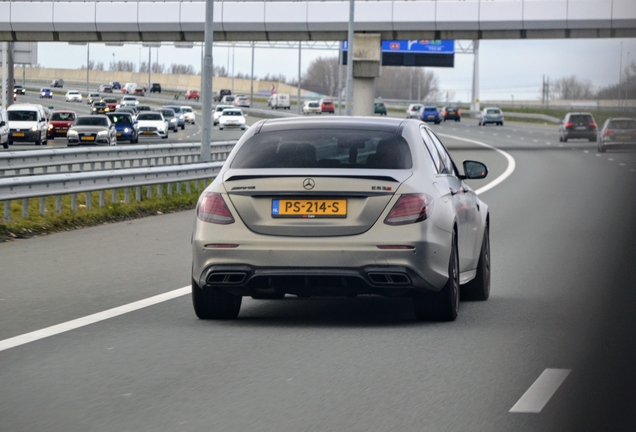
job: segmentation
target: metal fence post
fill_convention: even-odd
[[[39,202],[40,212],[41,216],[45,216],[46,210],[45,206],[45,202],[46,198],[44,197],[40,197]]]
[[[7,200],[8,201],[4,201],[4,220],[5,222],[9,222],[10,220],[10,207],[11,201]]]

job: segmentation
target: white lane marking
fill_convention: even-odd
[[[485,143],[473,140],[445,134],[438,134],[438,135],[476,144],[482,146],[489,148],[501,154],[506,158],[508,162],[508,166],[505,172],[491,182],[475,191],[478,195],[487,191],[493,188],[501,183],[506,179],[514,172],[516,165],[515,159],[509,154],[495,147]]]
[[[541,411],[563,382],[572,370],[566,369],[545,369],[541,375],[537,379],[509,411],[512,413],[540,413]]]
[[[108,319],[150,306],[169,300],[188,294],[191,290],[191,286],[187,286],[158,295],[121,306],[73,320],[49,327],[0,341],[0,352],[12,348],[42,339]]]

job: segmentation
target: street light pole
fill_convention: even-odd
[[[349,10],[348,37],[347,69],[347,82],[346,105],[346,116],[352,116],[353,92],[353,68],[354,46],[354,22],[355,0],[349,0],[350,5]]]
[[[87,68],[86,77],[86,91],[88,95],[89,89],[89,81],[90,61],[90,43],[87,43],[87,65],[86,70]]]
[[[202,136],[200,162],[209,162],[211,158],[210,149],[211,151],[212,129],[212,100],[213,58],[213,30],[214,8],[214,0],[206,0],[205,6],[204,54],[201,81],[202,79],[202,114],[203,118],[202,125]]]

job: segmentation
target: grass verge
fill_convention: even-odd
[[[100,201],[99,192],[94,192],[90,194],[81,193],[76,195],[76,211],[72,210],[72,195],[61,195],[61,211],[57,213],[57,200],[54,196],[45,198],[45,211],[43,216],[40,212],[40,198],[28,199],[28,218],[22,218],[23,206],[22,200],[11,201],[9,222],[5,222],[4,218],[0,219],[0,241],[4,241],[14,238],[27,238],[43,234],[98,225],[194,208],[200,194],[196,187],[196,182],[190,182],[191,193],[186,192],[186,182],[182,182],[181,187],[181,194],[176,194],[176,183],[170,186],[166,185],[152,186],[152,198],[147,198],[148,187],[142,187],[140,200],[135,200],[135,189],[130,189],[129,202],[125,203],[125,189],[104,191],[104,206],[99,206]],[[159,186],[163,196],[157,196]],[[90,208],[86,203],[90,198]],[[0,212],[4,209],[2,205]]]

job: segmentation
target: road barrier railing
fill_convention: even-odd
[[[58,173],[91,170],[121,169],[126,168],[195,163],[199,162],[201,143],[180,143],[178,144],[130,145],[123,146],[47,149],[27,151],[20,151],[0,153],[0,177],[15,176],[23,174],[46,174],[52,171]],[[211,162],[225,161],[237,141],[212,142],[211,149]]]
[[[92,193],[99,192],[99,206],[104,207],[106,191],[112,190],[112,202],[119,202],[118,190],[123,190],[123,203],[130,203],[131,191],[134,187],[135,199],[140,202],[142,198],[142,187],[146,187],[146,198],[153,198],[153,186],[157,197],[163,197],[163,185],[167,185],[167,194],[172,195],[174,185],[177,194],[181,194],[184,183],[186,193],[190,193],[193,185],[198,192],[215,178],[224,162],[210,162],[183,165],[178,165],[73,173],[34,175],[0,179],[0,201],[4,202],[4,221],[9,223],[11,200],[22,200],[22,219],[28,219],[29,199],[39,198],[40,215],[45,215],[46,211],[45,198],[51,196],[56,196],[56,210],[59,214],[62,210],[62,195],[71,195],[71,211],[77,211],[77,195],[86,193],[85,207],[90,210],[92,201]]]

